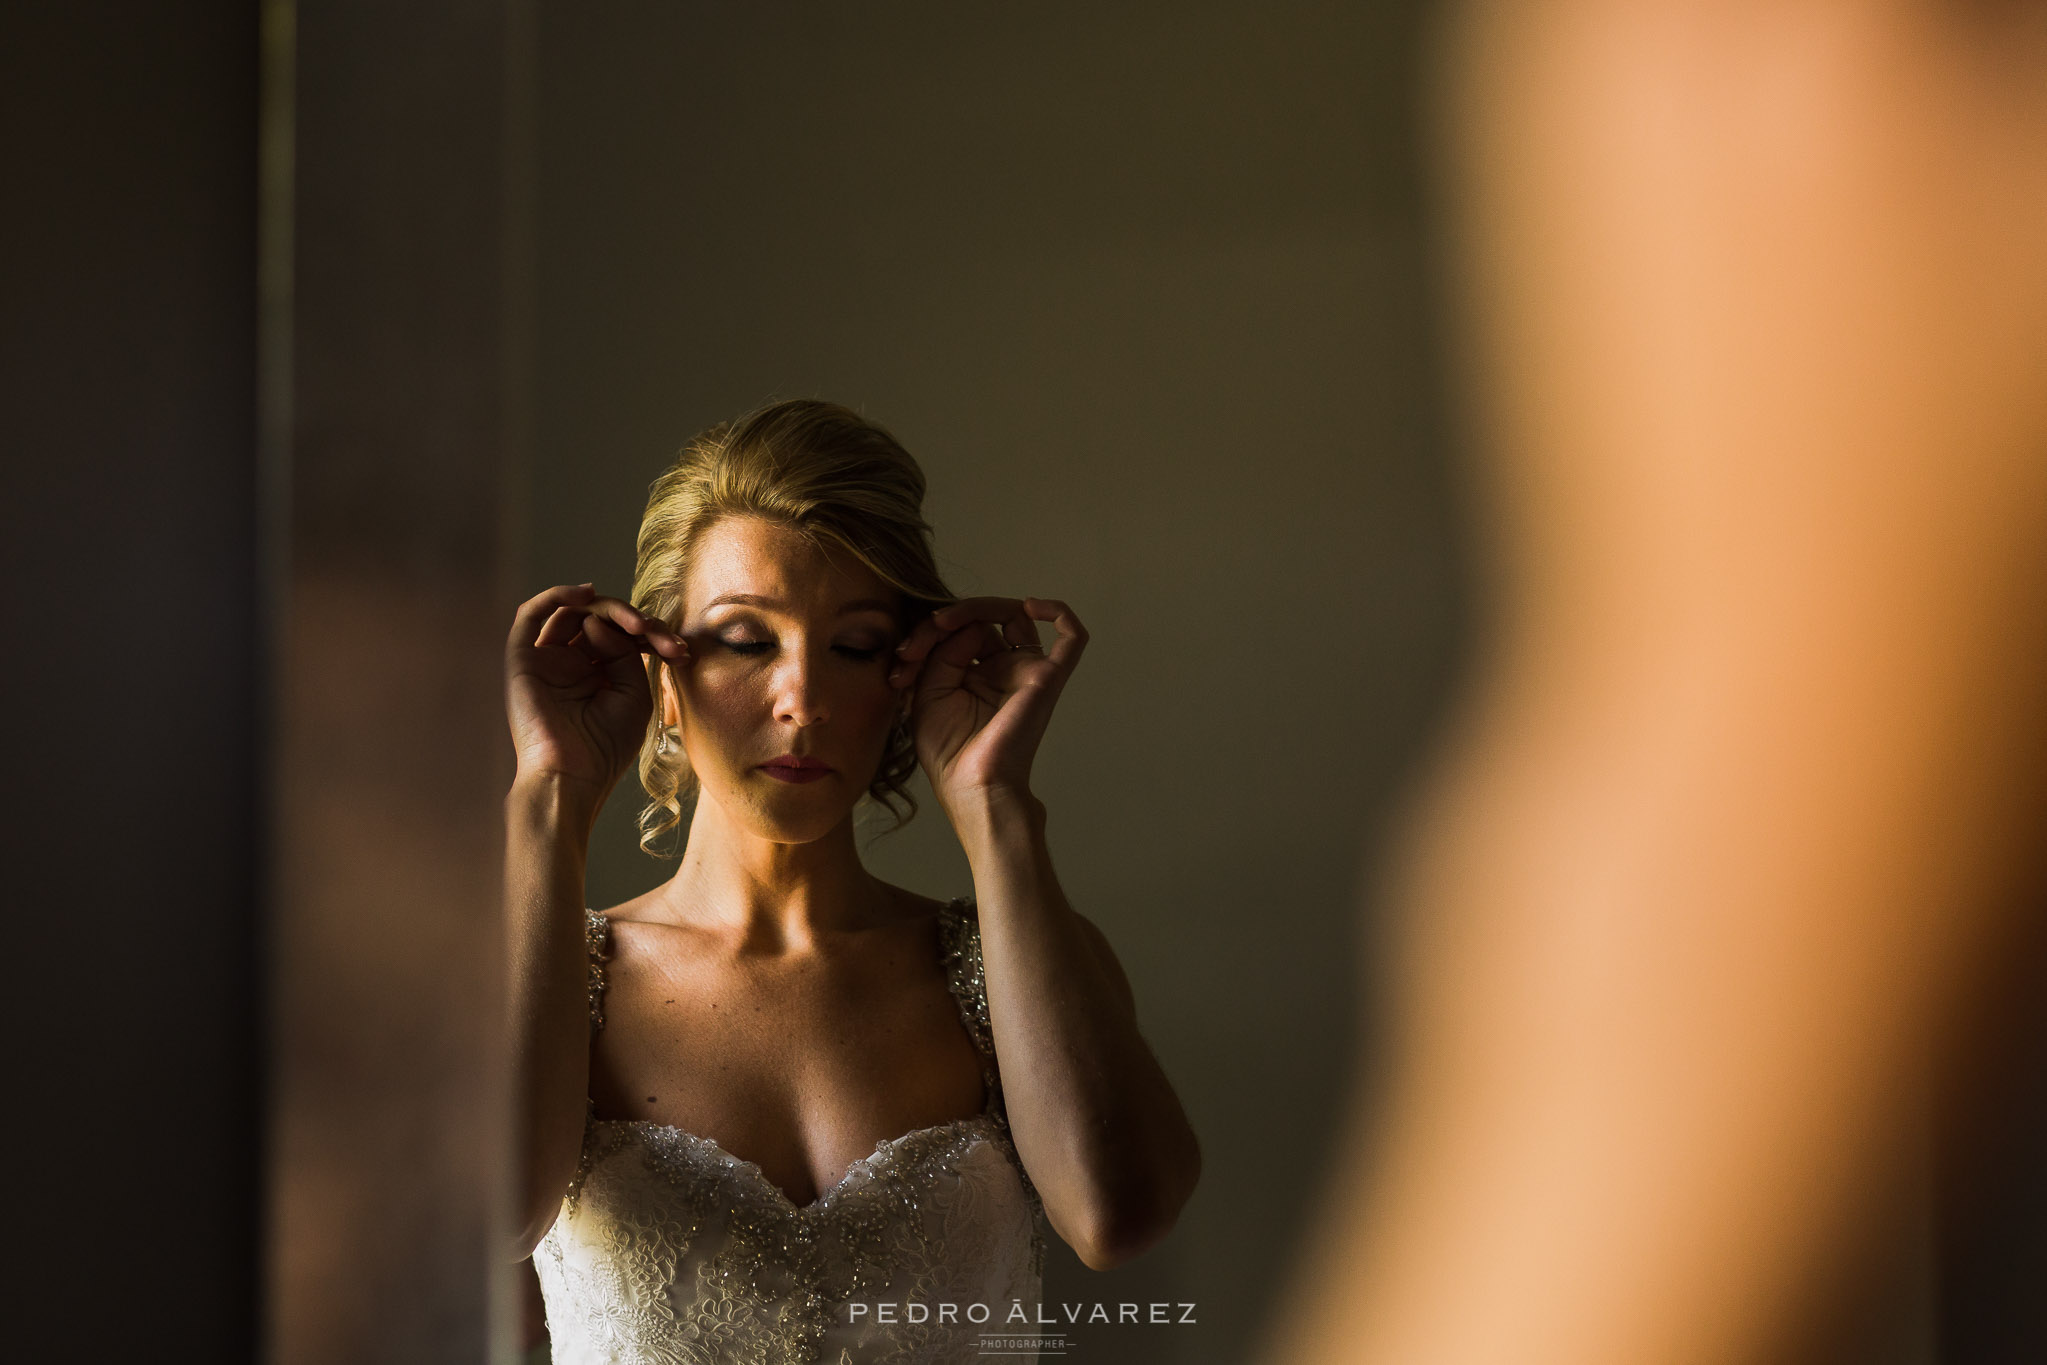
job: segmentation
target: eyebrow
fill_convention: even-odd
[[[736,593],[721,595],[705,604],[705,610],[721,605],[730,604],[748,605],[773,609],[780,609],[784,604],[777,599],[752,594]],[[875,611],[894,616],[897,610],[896,605],[881,599],[862,597],[839,606],[838,615],[845,615],[863,611]]]

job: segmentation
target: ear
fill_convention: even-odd
[[[664,726],[679,727],[681,718],[679,698],[676,693],[672,666],[664,664],[658,671],[660,682],[660,693],[659,702]]]

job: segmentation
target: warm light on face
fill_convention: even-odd
[[[756,518],[729,518],[713,525],[698,541],[685,587],[683,628],[693,659],[682,671],[679,722],[682,744],[706,800],[759,836],[783,843],[810,842],[847,818],[878,772],[903,695],[886,681],[896,643],[903,637],[895,612],[902,597],[849,554],[829,555],[802,535]],[[790,754],[829,766],[823,776],[768,766]]]

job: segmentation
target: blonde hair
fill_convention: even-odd
[[[777,402],[704,431],[689,442],[653,484],[638,535],[632,604],[675,630],[681,630],[685,586],[694,550],[709,527],[727,517],[751,516],[800,533],[824,550],[843,550],[902,594],[904,628],[930,610],[955,599],[936,568],[922,511],[926,482],[919,465],[885,429],[844,407],[816,399]],[[659,744],[665,731],[658,655],[646,659],[655,705],[639,755],[637,772],[650,800],[639,814],[640,847],[656,857],[653,840],[681,827],[683,802],[695,794],[697,781],[678,743]],[[906,785],[918,762],[907,725],[894,726],[868,794],[892,811],[898,828],[914,814],[917,806]]]

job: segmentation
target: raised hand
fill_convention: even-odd
[[[952,603],[917,625],[898,648],[899,659],[889,675],[892,685],[911,689],[913,731],[920,760],[940,802],[950,811],[972,793],[1028,795],[1031,765],[1059,695],[1086,645],[1087,632],[1065,602],[1037,598],[975,597]],[[1039,642],[1035,621],[1052,621],[1059,635],[1048,654]]]
[[[685,641],[621,599],[598,596],[591,584],[554,586],[523,603],[516,613],[506,650],[506,705],[520,779],[549,774],[583,786],[600,802],[635,759],[654,703],[641,654],[649,650],[675,668],[691,658]]]

